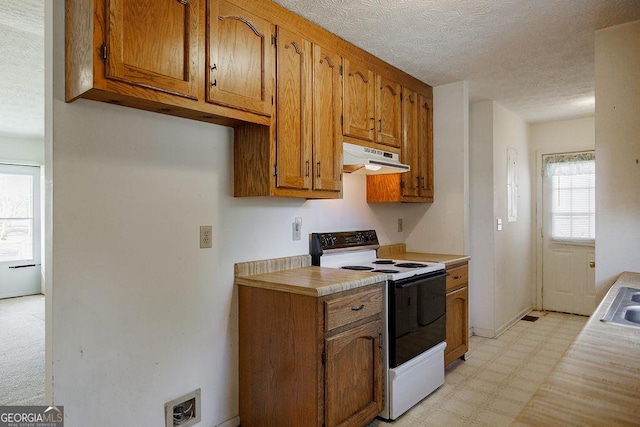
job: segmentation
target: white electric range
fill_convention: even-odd
[[[310,237],[310,251],[313,265],[324,267],[376,272],[386,274],[387,282],[384,293],[384,328],[383,337],[385,353],[385,406],[379,417],[393,421],[444,383],[444,355],[446,327],[446,274],[444,264],[438,263],[378,259],[376,255],[379,244],[375,230],[321,233],[312,233]]]

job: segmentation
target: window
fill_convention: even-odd
[[[550,180],[551,190],[549,211],[551,220],[551,238],[555,240],[589,243],[595,242],[595,152],[590,152],[543,156],[543,175]]]
[[[39,237],[38,233],[33,233],[40,224],[33,223],[39,207],[39,194],[36,193],[39,176],[39,168],[28,166],[0,165],[0,262],[31,260],[35,259],[35,239]]]

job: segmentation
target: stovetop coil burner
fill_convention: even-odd
[[[363,266],[343,266],[340,268],[350,270],[366,271],[369,271],[374,269],[373,267]]]
[[[420,268],[427,267],[427,265],[419,263],[413,263],[409,262],[407,263],[403,263],[395,264],[396,267],[407,268]]]
[[[372,264],[389,265],[393,265],[395,262],[392,260],[375,260],[377,261],[373,261]]]
[[[399,270],[387,269],[376,269],[371,272],[376,272],[388,274],[396,274],[400,272]]]

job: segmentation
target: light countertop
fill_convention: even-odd
[[[335,293],[386,281],[386,274],[365,272],[310,266],[297,268],[282,270],[246,276],[235,276],[235,283],[239,285],[250,286],[293,293],[320,297]]]
[[[621,425],[640,425],[640,329],[603,322],[601,320],[615,297],[619,288],[624,286],[636,288],[640,288],[640,273],[625,272],[617,280],[575,340],[551,373],[536,392],[516,420],[514,425],[525,426],[574,425],[602,426]]]

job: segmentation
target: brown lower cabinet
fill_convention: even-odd
[[[446,340],[447,346],[445,350],[444,360],[445,367],[460,357],[464,358],[465,354],[468,350],[468,263],[451,268],[448,267],[446,305],[447,320],[446,333]]]
[[[319,297],[261,288],[239,285],[239,374],[240,422],[243,427],[260,426],[365,426],[383,409],[384,395],[382,333],[383,282],[356,289]]]

